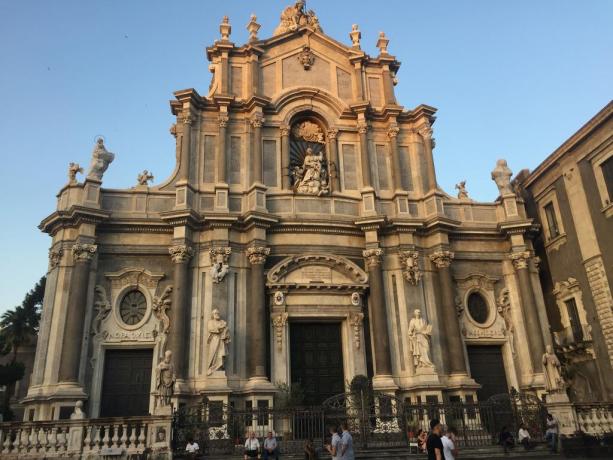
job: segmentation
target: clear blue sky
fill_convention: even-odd
[[[245,26],[253,11],[262,25],[260,37],[271,36],[281,10],[293,0],[257,1],[75,1],[0,0],[0,182],[2,186],[0,241],[0,312],[21,302],[24,294],[46,270],[49,237],[39,232],[36,225],[55,208],[55,194],[66,181],[67,164],[72,160],[87,166],[96,135],[104,135],[108,147],[117,156],[104,178],[104,186],[122,188],[134,185],[137,173],[146,168],[154,172],[156,183],[166,178],[173,169],[174,145],[168,130],[173,120],[167,103],[175,90],[193,87],[205,95],[210,75],[203,49],[219,36],[218,25],[224,13],[230,16],[235,44],[244,43],[247,37]],[[472,198],[490,201],[498,195],[489,175],[497,158],[506,157],[512,170],[533,168],[611,99],[613,83],[613,1],[422,1],[392,0],[383,1],[309,0],[307,6],[315,10],[326,33],[347,44],[352,23],[360,24],[363,49],[374,55],[378,31],[385,30],[390,40],[389,50],[402,62],[397,89],[398,101],[409,109],[423,102],[438,108],[435,158],[439,183],[451,194],[455,183],[464,178]]]

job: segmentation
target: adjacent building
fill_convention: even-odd
[[[177,91],[170,107],[177,120],[170,130],[176,141],[176,169],[162,184],[151,185],[151,174],[145,170],[131,189],[105,189],[102,176],[115,157],[100,139],[83,182],[78,181],[79,165],[71,163],[68,183],[59,191],[57,209],[39,225],[52,238],[43,313],[34,369],[25,403],[28,420],[68,418],[78,400],[85,400],[88,417],[154,414],[162,384],[156,369],[165,356],[176,377],[172,399],[175,406],[207,398],[244,408],[272,406],[279,385],[302,383],[306,404],[317,404],[338,393],[357,375],[371,376],[375,388],[414,402],[483,400],[514,388],[541,396],[544,390],[542,357],[551,340],[533,241],[538,230],[510,183],[511,169],[500,159],[491,175],[501,194],[495,202],[473,202],[461,182],[457,198],[439,188],[433,163],[435,109],[427,105],[405,109],[394,96],[400,64],[388,49],[389,41],[383,33],[377,39],[378,56],[370,56],[361,49],[361,31],[354,25],[345,44],[325,34],[316,15],[300,1],[284,10],[274,36],[261,40],[256,16],[248,22],[249,42],[239,46],[232,41],[230,20],[223,18],[219,39],[206,50],[212,76],[205,95],[193,89]],[[560,278],[594,279],[583,286],[583,305],[611,265],[591,238],[585,271]],[[606,225],[610,207],[592,212]],[[561,218],[570,250],[570,225]]]
[[[528,215],[541,224],[541,233],[535,241],[535,252],[541,260],[541,281],[547,306],[547,311],[558,354],[564,361],[571,398],[577,402],[613,400],[613,298],[610,290],[613,285],[613,101],[597,114],[530,173],[523,171],[517,179],[525,199]]]

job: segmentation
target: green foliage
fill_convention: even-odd
[[[9,386],[22,379],[24,375],[25,371],[25,367],[23,363],[19,362],[12,362],[4,365],[0,365],[0,386]]]
[[[277,392],[275,396],[275,407],[281,409],[295,408],[303,405],[305,397],[305,393],[304,389],[300,383],[293,383],[289,385],[285,383],[279,383],[275,386],[277,387]]]

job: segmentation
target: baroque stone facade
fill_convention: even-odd
[[[348,32],[351,44],[344,44],[324,34],[317,16],[300,2],[285,10],[272,38],[260,39],[255,15],[248,21],[249,43],[240,46],[232,42],[230,18],[222,19],[219,39],[206,50],[213,78],[205,96],[192,89],[177,91],[171,104],[177,161],[174,173],[161,184],[149,184],[154,177],[145,170],[135,186],[124,190],[102,188],[103,175],[114,157],[100,140],[95,147],[91,170],[82,182],[77,181],[78,166],[71,166],[70,180],[59,192],[57,209],[39,225],[52,239],[49,270],[36,361],[25,405],[35,420],[59,418],[80,399],[91,417],[109,415],[125,396],[108,381],[119,363],[140,376],[147,407],[123,405],[124,414],[157,411],[156,400],[175,406],[202,398],[233,403],[238,407],[272,405],[278,385],[297,382],[292,356],[308,352],[292,339],[294,327],[337,324],[342,366],[340,389],[357,374],[372,376],[374,388],[417,401],[457,397],[467,401],[515,388],[539,394],[545,391],[541,359],[550,340],[532,242],[535,228],[510,183],[511,171],[502,159],[491,174],[501,194],[494,203],[470,201],[463,185],[457,198],[438,188],[433,162],[435,109],[424,104],[408,110],[397,102],[394,91],[400,66],[384,33],[378,37],[379,55],[370,56],[360,49],[361,33],[356,25]],[[485,349],[501,370],[497,384],[487,389],[479,358]],[[155,378],[161,362],[169,370],[163,395]],[[311,398],[323,397],[324,391],[301,380]],[[324,364],[321,356],[313,355],[312,372]]]

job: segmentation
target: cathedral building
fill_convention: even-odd
[[[540,396],[547,390],[542,358],[551,339],[532,240],[537,230],[510,181],[512,173],[505,160],[498,160],[491,175],[501,193],[495,202],[475,202],[461,182],[455,197],[438,187],[433,160],[435,108],[425,105],[406,109],[394,96],[400,67],[383,32],[378,36],[376,57],[362,51],[360,28],[354,24],[346,42],[339,41],[325,34],[317,16],[300,1],[286,8],[272,37],[261,39],[256,16],[248,21],[249,41],[241,46],[232,41],[230,19],[222,19],[219,39],[206,50],[212,76],[208,91],[202,94],[194,89],[178,90],[169,106],[176,119],[170,130],[176,141],[176,169],[162,184],[151,185],[152,175],[145,170],[132,188],[105,189],[102,175],[113,163],[112,142],[97,141],[83,181],[79,164],[70,164],[68,182],[58,193],[57,208],[39,226],[52,237],[43,313],[35,361],[25,405],[27,420],[68,418],[78,400],[83,400],[89,417],[155,414],[161,394],[176,407],[207,398],[239,407],[272,407],[280,387],[299,383],[305,392],[304,403],[313,406],[342,391],[355,376],[368,375],[376,389],[412,402],[475,401],[516,389]]]

